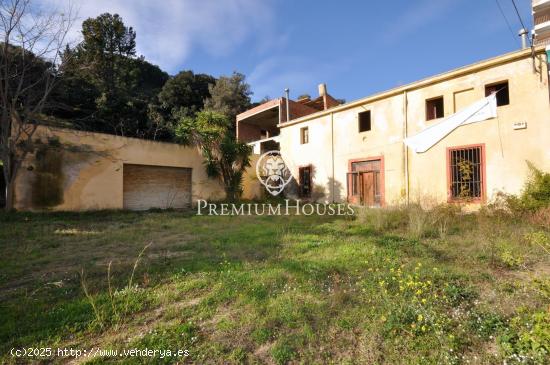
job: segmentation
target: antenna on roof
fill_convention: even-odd
[[[289,88],[285,88],[284,93],[285,91],[286,105],[286,121],[288,122],[290,119],[289,100]]]

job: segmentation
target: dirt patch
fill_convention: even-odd
[[[259,360],[260,360],[260,363],[269,364],[275,364],[272,357],[271,356],[270,351],[273,346],[274,346],[274,342],[270,342],[262,345],[255,349],[254,353],[253,353],[255,357]]]

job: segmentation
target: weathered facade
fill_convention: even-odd
[[[15,208],[19,210],[58,210],[71,211],[109,209],[124,209],[141,210],[153,208],[187,208],[199,199],[223,199],[225,195],[222,185],[216,180],[210,179],[206,174],[201,154],[196,148],[132,138],[128,138],[111,135],[47,127],[39,127],[33,139],[38,143],[35,152],[27,157],[16,178]]]
[[[550,93],[546,50],[540,47],[511,53],[352,102],[278,124],[280,131],[278,139],[281,153],[299,186],[298,195],[305,199],[329,202],[349,202],[375,206],[417,201],[423,203],[459,202],[478,204],[492,199],[497,192],[519,193],[529,173],[527,160],[542,170],[550,171]],[[495,92],[497,96],[497,117],[477,123],[461,126],[423,153],[415,153],[405,145],[404,140],[442,121],[446,118]],[[250,183],[246,195],[251,198],[259,190]]]

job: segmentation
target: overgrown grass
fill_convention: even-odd
[[[492,209],[469,215],[460,214],[456,207],[442,206],[428,212],[415,207],[360,211],[356,219],[322,217],[199,217],[179,212],[118,212],[33,214],[21,213],[0,216],[0,363],[25,363],[31,360],[11,358],[9,349],[33,346],[116,349],[188,349],[189,356],[180,358],[102,357],[87,360],[95,364],[118,362],[131,363],[306,363],[407,364],[513,363],[544,364],[548,359],[550,336],[550,265],[548,228]],[[65,363],[71,359],[53,356],[45,362]]]

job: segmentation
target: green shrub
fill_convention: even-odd
[[[490,339],[493,335],[502,331],[506,328],[506,321],[499,313],[481,312],[477,313],[473,312],[468,324],[471,330],[477,333],[482,339],[486,340]]]
[[[527,233],[524,237],[527,242],[531,245],[540,247],[548,253],[550,253],[550,239],[545,232],[541,231],[537,231],[535,232]]]
[[[277,364],[285,364],[292,360],[296,355],[294,348],[290,344],[288,340],[284,339],[278,342],[271,350],[271,355],[272,353],[273,358]]]
[[[506,362],[512,364],[516,363],[527,364],[546,364],[550,354],[550,312],[546,311],[540,311],[533,313],[520,313],[510,321],[510,327],[507,332],[499,337],[499,345],[507,360]]]
[[[550,301],[550,277],[545,277],[547,278],[540,278],[536,279],[533,281],[533,285],[538,295],[546,301]]]
[[[466,285],[457,281],[448,284],[444,289],[444,293],[446,294],[450,301],[453,306],[458,306],[462,304],[471,304],[477,297],[478,299],[478,294],[473,286]]]
[[[271,338],[273,334],[272,335],[272,330],[268,328],[256,328],[251,334],[251,338],[257,343],[262,344],[268,342]]]
[[[524,264],[524,260],[519,256],[514,254],[510,249],[504,249],[500,252],[499,256],[500,262],[506,267],[510,269],[514,269],[518,268]]]
[[[534,165],[528,162],[528,164],[531,174],[529,178],[526,182],[522,193],[518,196],[507,196],[507,202],[509,207],[512,211],[529,212],[535,212],[540,209],[550,206],[550,174],[537,169]]]

